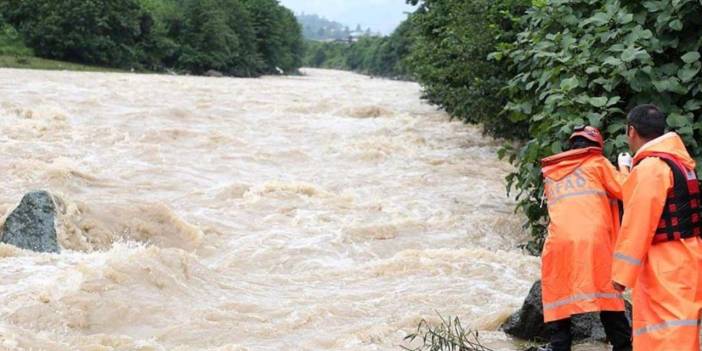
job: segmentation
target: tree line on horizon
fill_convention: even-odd
[[[302,64],[307,67],[313,67],[346,70],[372,75],[407,80],[411,79],[409,68],[405,61],[410,52],[410,48],[415,38],[413,23],[409,19],[399,25],[397,29],[389,36],[362,36],[352,43],[342,41],[324,42],[309,40],[305,42],[305,52]]]
[[[303,31],[303,36],[306,40],[319,41],[340,41],[347,40],[354,35],[359,36],[371,36],[375,35],[370,28],[363,28],[358,23],[354,29],[338,22],[329,20],[318,15],[301,13],[296,16],[299,23]]]
[[[301,67],[304,47],[301,29],[293,13],[275,0],[0,0],[0,25],[5,33],[17,33],[24,43],[36,56],[78,63],[125,69],[156,71],[174,70],[181,73],[202,74],[212,69],[231,76],[253,77],[265,74],[294,73]]]
[[[391,37],[371,39],[347,45],[307,43],[305,65],[353,70],[365,73],[416,80],[423,88],[424,98],[467,123],[481,124],[487,134],[508,140],[498,154],[514,163],[515,169],[507,178],[509,190],[517,196],[519,209],[526,214],[533,239],[526,248],[535,253],[540,252],[546,232],[547,212],[542,200],[543,186],[539,160],[566,149],[568,137],[575,126],[586,124],[600,128],[606,138],[605,153],[614,161],[619,152],[627,151],[626,128],[626,112],[636,105],[649,102],[660,106],[667,114],[669,128],[681,135],[702,173],[702,36],[702,2],[695,0],[471,0],[407,0],[419,7]]]

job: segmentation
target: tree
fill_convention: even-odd
[[[489,54],[497,49],[501,44],[511,42],[516,32],[509,17],[522,15],[530,4],[530,0],[504,0],[500,1],[484,0],[465,1],[461,0],[411,0],[412,5],[420,5],[413,18],[417,33],[417,38],[408,62],[415,78],[424,87],[424,98],[440,106],[453,116],[470,123],[479,123],[484,125],[486,131],[494,135],[512,137],[525,135],[526,125],[508,123],[500,114],[507,98],[500,91],[510,77],[510,71],[507,64],[500,64],[488,59]]]
[[[239,39],[235,31],[228,26],[226,14],[220,9],[218,0],[190,0],[186,5],[186,11],[185,26],[181,34],[180,42],[181,46],[177,64],[179,68],[184,69],[196,74],[201,74],[209,70],[218,70],[224,72],[229,70],[228,63],[232,61],[239,47]]]
[[[199,74],[214,69],[229,75],[242,76],[258,76],[265,73],[274,73],[278,66],[288,72],[294,72],[300,67],[302,58],[302,43],[301,30],[292,13],[273,0],[249,1],[246,5],[240,0],[0,0],[0,15],[19,31],[23,40],[39,56],[75,62],[125,68],[142,68],[152,70],[163,70],[169,68]]]
[[[143,59],[143,54],[136,44],[149,38],[152,34],[151,29],[152,19],[136,0],[1,0],[0,11],[6,19],[10,23],[21,33],[26,42],[36,54],[43,57],[101,65],[108,65],[126,68],[139,66]]]
[[[289,10],[279,5],[277,0],[244,0],[245,5],[251,15],[258,51],[263,55],[264,65],[260,73],[276,73],[278,68],[286,72],[295,72],[301,65],[303,51],[303,45],[301,29],[293,13]]]

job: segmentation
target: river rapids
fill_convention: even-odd
[[[63,254],[36,254],[0,244],[0,350],[177,350],[399,350],[404,338],[423,319],[437,321],[439,315],[459,316],[465,325],[480,331],[487,344],[501,350],[516,350],[514,343],[496,329],[518,307],[539,273],[539,261],[517,249],[525,239],[522,216],[514,213],[515,202],[506,196],[504,178],[511,166],[495,157],[499,143],[481,135],[480,129],[457,122],[420,99],[420,87],[413,83],[389,81],[334,71],[306,70],[304,76],[237,79],[106,73],[84,73],[0,70],[0,215],[9,213],[25,193],[41,188],[54,193],[60,214],[57,227]]]

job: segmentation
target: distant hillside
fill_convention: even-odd
[[[327,40],[347,39],[351,36],[357,37],[374,35],[370,29],[364,29],[357,25],[354,29],[338,22],[332,21],[317,15],[311,15],[302,13],[296,16],[303,30],[303,35],[306,40],[316,40],[320,41]]]

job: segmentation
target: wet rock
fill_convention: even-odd
[[[208,77],[223,77],[224,75],[224,74],[218,71],[214,70],[208,70],[204,75]]]
[[[13,245],[23,249],[32,250],[38,252],[49,252],[56,253],[60,252],[55,225],[55,219],[56,211],[54,202],[50,194],[44,191],[37,191],[25,195],[18,206],[7,218],[0,231],[2,235],[0,242]]]
[[[541,281],[537,281],[532,287],[521,309],[515,313],[502,325],[501,329],[506,333],[515,337],[526,340],[539,341],[547,341],[550,335],[543,321],[543,313]],[[605,341],[606,339],[604,328],[600,322],[599,313],[590,313],[575,316],[572,320],[571,331],[574,341],[580,341],[584,340],[593,341]],[[627,301],[627,313],[630,319],[631,313],[631,306]]]
[[[541,282],[537,281],[532,287],[524,302],[520,310],[513,314],[501,327],[505,333],[524,340],[547,340],[549,334],[543,320],[543,308],[542,301]]]

